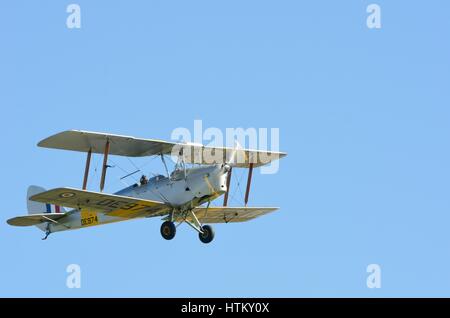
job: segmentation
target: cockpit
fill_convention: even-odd
[[[166,179],[167,177],[163,175],[162,175],[158,174],[160,175],[156,175],[152,177],[147,181],[150,182],[154,182],[162,180],[162,179]]]

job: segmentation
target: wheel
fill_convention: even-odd
[[[167,240],[170,240],[174,238],[176,233],[176,228],[173,222],[167,221],[165,221],[161,226],[161,227],[160,231],[163,238]]]
[[[214,238],[214,233],[213,228],[209,225],[203,225],[202,228],[203,233],[199,233],[199,238],[201,241],[202,242],[206,244],[211,242]]]

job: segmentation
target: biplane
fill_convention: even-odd
[[[198,234],[201,242],[208,243],[214,239],[214,231],[210,224],[221,223],[244,222],[279,209],[275,207],[248,207],[248,202],[253,169],[284,157],[286,153],[225,147],[212,147],[199,144],[143,139],[126,136],[76,130],[69,130],[51,136],[37,143],[41,147],[82,152],[87,153],[82,189],[66,187],[47,190],[37,186],[29,186],[27,194],[28,215],[11,218],[6,223],[15,226],[35,226],[45,232],[45,240],[51,233],[141,218],[159,217],[163,220],[160,231],[163,238],[169,241],[175,237],[177,226],[183,223],[190,225]],[[143,174],[140,181],[113,194],[103,193],[104,188],[109,155],[133,157],[160,156],[166,175],[158,174],[149,178]],[[248,174],[244,206],[240,207],[229,207],[228,201],[232,172],[234,168],[248,168]],[[104,155],[100,183],[99,192],[87,190],[87,185],[92,154]],[[170,174],[165,159],[168,155],[177,159],[173,170]],[[224,195],[223,206],[210,206],[210,202]]]

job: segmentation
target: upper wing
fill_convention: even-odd
[[[94,153],[104,153],[106,142],[109,141],[109,154],[123,156],[138,157],[165,154],[182,155],[186,163],[212,164],[220,164],[228,161],[232,153],[235,149],[224,147],[214,147],[204,146],[200,144],[188,144],[169,142],[159,140],[136,138],[135,137],[93,132],[74,130],[68,130],[49,137],[39,142],[38,146],[42,147],[67,150],[86,152],[90,150]],[[286,153],[270,151],[239,149],[237,152],[235,166],[244,168],[248,168],[252,162],[254,167],[262,166],[287,155]]]
[[[106,141],[109,140],[110,144],[109,153],[113,155],[136,157],[170,153],[174,143],[166,142],[158,140],[144,139],[140,139],[129,136],[74,130],[68,130],[49,137],[39,142],[37,146],[41,147],[86,152],[90,150],[94,153],[104,154]]]
[[[141,199],[124,196],[94,192],[70,188],[58,188],[40,193],[30,197],[30,200],[58,205],[78,209],[90,209],[90,210],[104,213],[110,216],[114,216],[128,218],[145,217],[163,215],[168,214],[169,208],[165,203],[161,202]]]
[[[201,207],[203,208],[195,208],[194,211],[195,214],[201,223],[217,223],[240,222],[244,222],[266,214],[277,210],[279,208],[273,207],[209,207],[208,209]]]
[[[39,224],[45,222],[50,222],[59,223],[56,221],[60,219],[65,216],[67,215],[63,213],[42,213],[40,214],[32,214],[24,216],[15,217],[7,220],[8,225],[19,226],[30,226]]]

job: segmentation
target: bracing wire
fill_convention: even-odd
[[[242,190],[240,186],[244,174],[243,170],[238,176],[235,188],[233,192],[230,196],[230,201],[231,201],[239,205],[242,202],[240,202],[236,199],[236,195],[238,191],[241,196],[242,201],[243,201],[243,197]]]
[[[95,181],[92,180],[97,180],[98,176],[97,172],[98,170],[98,166],[100,161],[98,157],[94,155],[94,174],[92,178],[88,178],[88,187],[93,187],[97,185],[96,183],[94,184]]]
[[[133,165],[136,170],[140,170],[140,168],[128,157],[126,157],[129,162]]]
[[[113,166],[117,167],[126,174],[133,178],[137,183],[138,181],[133,175],[128,172],[130,171],[128,171],[123,168],[113,160],[112,159],[108,159],[115,165]],[[138,170],[139,170],[136,166],[134,167]]]

